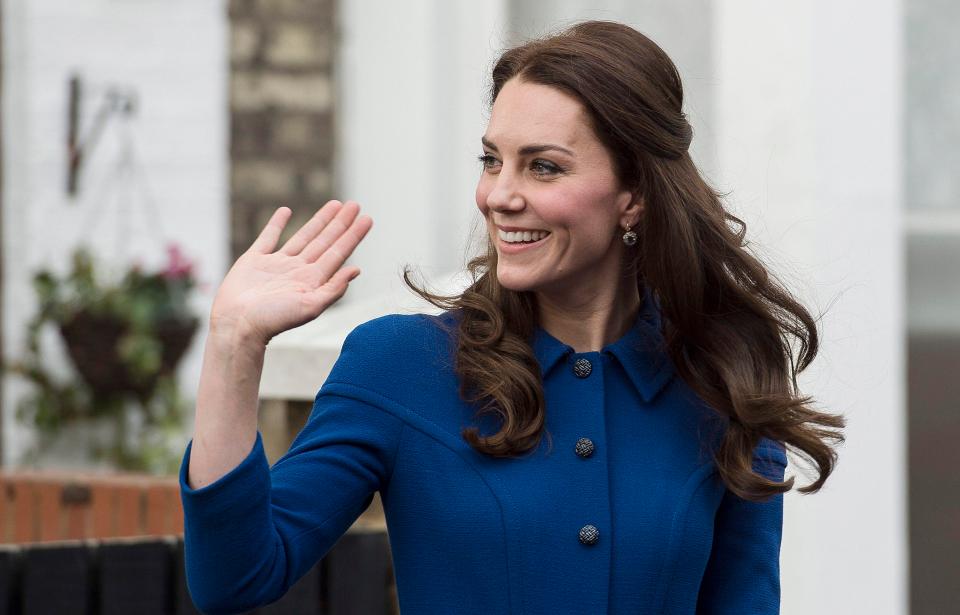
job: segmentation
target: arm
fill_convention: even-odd
[[[239,464],[253,447],[257,434],[258,393],[266,348],[265,344],[248,335],[242,328],[229,324],[221,325],[215,317],[211,317],[210,330],[206,340],[195,410],[195,429],[191,443],[192,455],[185,462],[188,484],[192,488],[203,487],[222,477]]]
[[[700,588],[697,610],[698,615],[763,615],[779,613],[780,597],[780,577],[779,556],[782,532],[783,512],[783,493],[762,502],[747,501],[726,490],[715,518],[713,548]],[[782,481],[787,461],[782,445],[764,438],[756,450],[753,469],[771,480]]]
[[[185,519],[185,555],[188,586],[195,604],[206,613],[236,612],[276,601],[331,548],[369,504],[374,491],[383,488],[390,475],[402,428],[402,421],[386,411],[349,395],[350,387],[340,383],[352,374],[352,381],[367,362],[362,357],[362,348],[370,348],[369,342],[364,342],[360,327],[349,334],[330,377],[317,394],[310,417],[288,452],[269,469],[258,431],[249,453],[238,465],[213,483],[194,489],[188,484],[187,475],[193,441],[187,446],[179,478]]]
[[[277,334],[313,320],[343,295],[350,280],[359,273],[357,267],[342,267],[345,260],[370,228],[372,221],[366,216],[357,216],[360,207],[350,202],[342,207],[340,201],[329,201],[278,250],[274,252],[279,237],[291,215],[291,209],[284,207],[277,209],[251,247],[237,259],[220,285],[211,308],[210,331],[205,348],[196,405],[195,430],[187,473],[190,487],[200,488],[213,482],[237,466],[252,449],[256,438],[258,392],[266,345]]]

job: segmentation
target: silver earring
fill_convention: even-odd
[[[628,246],[632,246],[636,244],[637,240],[637,233],[631,230],[628,224],[626,227],[626,231],[622,237],[623,243]]]

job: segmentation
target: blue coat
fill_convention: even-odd
[[[361,324],[346,337],[339,359],[317,394],[309,420],[286,454],[269,468],[259,432],[250,454],[226,476],[196,491],[185,482],[192,440],[185,451],[180,477],[185,520],[186,573],[191,594],[198,607],[215,614],[247,609],[276,600],[330,549],[380,491],[384,507],[402,615],[500,614],[778,614],[783,495],[758,504],[733,496],[720,481],[710,454],[726,423],[676,376],[670,360],[655,347],[660,338],[658,308],[647,294],[636,324],[624,337],[599,351],[580,353],[538,328],[531,342],[543,374],[549,434],[530,455],[513,459],[492,458],[476,452],[458,435],[464,426],[475,425],[474,408],[460,400],[452,355],[453,341],[438,324],[452,324],[453,315],[389,315]],[[764,439],[755,451],[754,468],[773,479],[782,480],[787,460],[781,444]],[[497,426],[484,418],[480,432],[491,433]]]

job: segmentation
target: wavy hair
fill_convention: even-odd
[[[762,436],[778,441],[816,467],[818,478],[797,491],[808,494],[820,490],[838,460],[833,445],[843,442],[844,417],[813,410],[811,397],[799,394],[796,377],[815,358],[819,344],[816,323],[808,312],[747,248],[745,223],[725,209],[722,198],[701,176],[688,152],[693,132],[682,110],[683,94],[679,72],[664,51],[645,35],[623,24],[604,21],[581,22],[549,37],[532,40],[503,52],[493,69],[490,105],[510,78],[552,87],[575,97],[583,106],[596,134],[612,156],[618,181],[644,199],[645,207],[637,229],[639,241],[627,265],[640,290],[648,286],[660,304],[665,349],[681,378],[714,410],[729,420],[713,459],[726,488],[742,498],[759,501],[793,489],[794,478],[779,483],[752,470],[753,452]],[[498,283],[496,250],[488,237],[486,253],[471,259],[467,266],[473,281],[459,296],[440,296],[415,286],[405,266],[403,280],[415,292],[438,308],[457,311],[458,317],[455,368],[460,380],[460,396],[468,402],[481,402],[478,414],[493,413],[500,418],[500,431],[483,437],[475,426],[463,429],[462,437],[478,452],[498,457],[517,456],[536,447],[545,428],[545,404],[539,366],[529,342],[539,320],[534,293],[507,289]],[[797,360],[790,341],[798,342]]]

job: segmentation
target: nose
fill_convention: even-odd
[[[492,186],[486,197],[486,204],[491,210],[499,212],[522,210],[525,206],[525,201],[519,189],[519,185],[511,176],[507,171],[502,171],[491,179]]]

